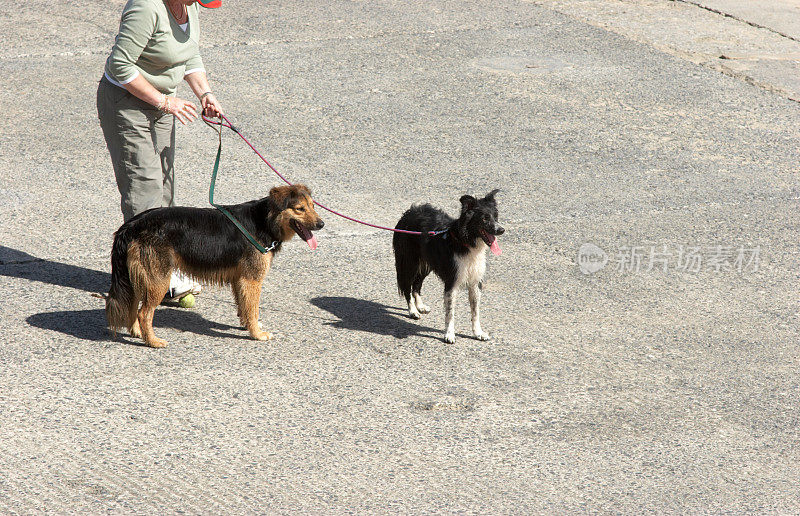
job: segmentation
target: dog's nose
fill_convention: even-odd
[[[498,226],[495,228],[495,234],[499,236],[500,235],[502,235],[505,231],[504,227]]]
[[[324,227],[324,223],[322,220],[318,220],[316,225],[316,229],[318,230],[323,228]]]

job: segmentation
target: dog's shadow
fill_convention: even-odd
[[[417,336],[441,339],[444,332],[410,319],[404,309],[361,299],[346,297],[318,297],[311,300],[312,304],[330,313],[339,320],[327,323],[333,327],[395,337],[401,339]],[[111,278],[109,273],[39,258],[15,249],[0,246],[0,276],[12,277],[90,292],[104,292],[110,284]],[[98,342],[113,340],[106,324],[104,309],[96,309],[37,313],[26,318],[26,322],[34,327],[54,331],[83,340]],[[249,339],[245,331],[237,327],[206,320],[196,312],[162,305],[155,313],[155,326],[211,337]],[[131,344],[143,344],[140,339],[135,339],[124,333],[118,333],[117,340]]]
[[[127,329],[117,333],[116,338],[112,336],[106,324],[104,309],[88,310],[49,312],[35,314],[27,318],[26,322],[32,326],[47,330],[56,331],[79,339],[96,342],[107,341],[117,341],[128,344],[145,346],[144,342],[139,338],[134,338],[127,334]],[[157,335],[160,329],[169,328],[194,335],[218,338],[230,338],[247,339],[246,331],[234,326],[209,321],[198,314],[187,310],[161,306],[156,311],[154,324]],[[236,330],[242,330],[237,335]]]
[[[405,310],[371,301],[348,297],[333,297],[327,296],[310,299],[313,305],[330,313],[340,320],[325,324],[338,328],[389,336],[402,339],[414,336],[420,336],[438,338],[442,337],[442,331],[429,327],[409,318]]]
[[[110,285],[112,276],[108,273],[78,266],[38,258],[22,251],[0,245],[0,276],[12,277],[90,292],[104,292]],[[26,322],[34,327],[59,332],[79,339],[96,342],[112,341],[113,337],[107,327],[104,309],[96,309],[37,313],[26,318]],[[191,311],[167,306],[158,308],[155,316],[156,328],[168,328],[211,337],[236,338],[247,339],[246,332],[236,333],[237,327],[208,321],[198,314]],[[144,344],[140,339],[135,339],[124,333],[117,333],[117,340],[132,344]]]

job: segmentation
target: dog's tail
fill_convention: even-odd
[[[395,232],[393,236],[393,247],[397,280],[398,293],[408,301],[411,295],[413,281],[415,273],[419,266],[419,258],[413,255],[418,253],[417,247],[420,243],[412,241],[415,238],[420,238],[409,235]],[[401,227],[403,220],[398,223],[397,228],[406,229]]]
[[[132,307],[136,298],[127,265],[128,250],[132,237],[129,226],[125,224],[115,233],[111,256],[111,264],[112,268],[110,289],[106,301],[106,316],[110,330],[115,337],[118,329],[131,327],[138,306]]]

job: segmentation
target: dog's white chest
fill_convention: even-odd
[[[462,287],[476,284],[482,281],[486,268],[486,252],[487,247],[481,241],[475,248],[471,248],[469,253],[456,257],[457,271],[457,285]]]

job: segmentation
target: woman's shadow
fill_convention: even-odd
[[[86,268],[38,258],[22,251],[0,245],[0,276],[13,277],[91,292],[101,292],[109,287],[111,274]]]
[[[110,285],[112,276],[108,273],[78,266],[38,258],[22,251],[0,245],[0,276],[6,276],[94,293],[105,292]],[[26,318],[26,323],[38,328],[60,332],[83,340],[94,341],[111,341],[112,337],[107,327],[104,308],[87,310],[73,310],[37,313]],[[228,332],[236,327],[210,322],[196,313],[163,306],[156,314],[159,326],[214,337],[237,338],[247,336]],[[141,344],[141,340],[122,337],[123,342]]]

